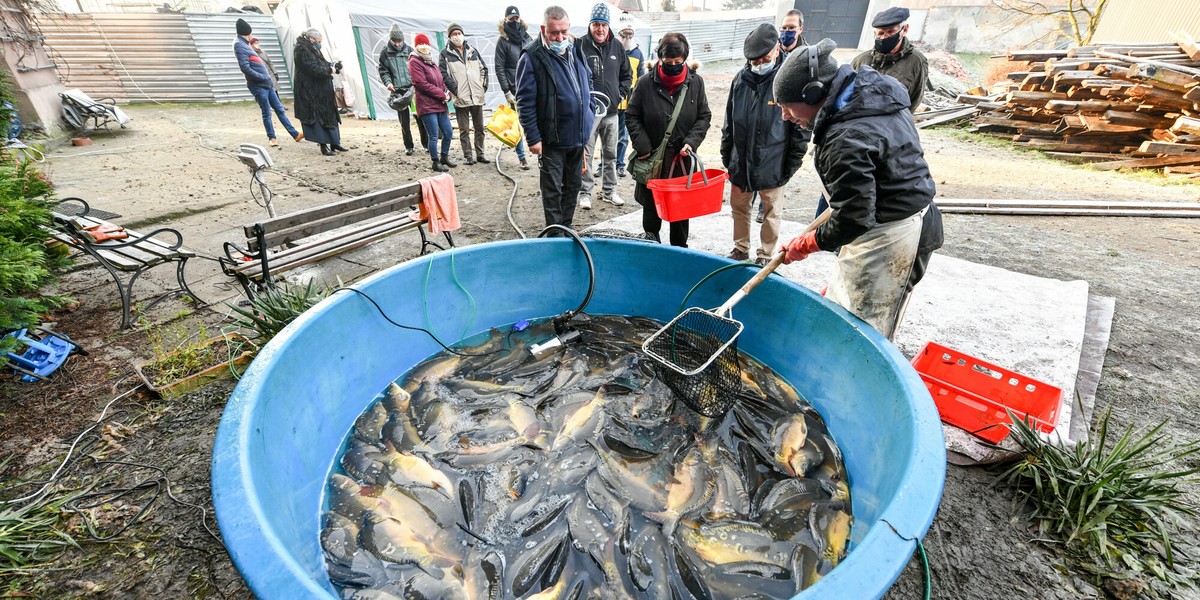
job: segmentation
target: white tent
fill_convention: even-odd
[[[387,41],[391,24],[399,23],[410,46],[416,33],[425,33],[438,48],[446,44],[446,28],[451,21],[463,27],[468,43],[479,50],[489,70],[487,108],[493,108],[504,101],[493,65],[494,48],[499,36],[499,24],[508,5],[518,6],[532,36],[536,37],[547,3],[534,6],[524,6],[512,0],[437,0],[424,2],[375,0],[286,0],[275,9],[274,18],[285,48],[292,48],[299,34],[312,27],[323,32],[322,50],[333,61],[342,60],[344,82],[348,92],[354,99],[354,112],[374,118],[393,119],[397,114],[386,105],[387,91],[380,82],[377,70],[378,55]],[[575,35],[584,36],[595,0],[566,0],[555,2],[567,11]],[[651,27],[633,18],[638,42],[647,54],[650,46]],[[610,1],[613,25],[622,11]],[[288,66],[293,69],[292,62],[289,49]]]

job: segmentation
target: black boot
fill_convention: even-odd
[[[348,150],[339,144],[331,144],[330,146],[331,150],[333,150],[341,152],[347,152]]]
[[[447,154],[443,154],[440,161],[442,165],[452,168],[458,166],[457,163],[452,162]]]
[[[448,168],[446,167],[440,162],[436,159],[432,159],[432,169],[436,172],[447,172]]]
[[[331,156],[336,153],[326,144],[320,144],[320,148],[322,155]]]
[[[482,152],[477,152],[477,162],[481,164],[487,164],[491,161],[487,159]]]

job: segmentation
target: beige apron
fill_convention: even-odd
[[[826,297],[870,324],[888,339],[892,339],[904,302],[904,294],[919,244],[923,217],[927,208],[909,217],[877,226],[842,247],[838,255],[834,273],[828,287]]]

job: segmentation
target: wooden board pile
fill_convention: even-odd
[[[1023,70],[1009,74],[1009,80],[992,89],[990,95],[978,90],[959,96],[959,103],[972,105],[980,111],[973,121],[975,131],[1010,137],[1016,143],[1048,152],[1057,157],[1080,162],[1092,162],[1097,169],[1162,168],[1166,174],[1200,180],[1200,46],[1189,37],[1177,34],[1175,44],[1108,44],[1053,51],[1013,51],[1007,58],[1025,63]]]

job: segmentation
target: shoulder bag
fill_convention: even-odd
[[[628,171],[636,182],[645,185],[649,180],[660,178],[661,170],[667,144],[672,134],[686,97],[688,84],[685,82],[682,87],[663,139],[653,154],[649,159],[643,159],[633,158],[630,162]]]

